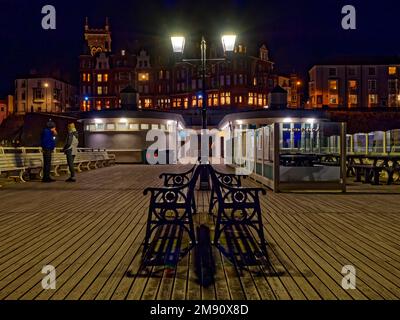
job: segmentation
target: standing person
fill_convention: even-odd
[[[54,150],[56,145],[55,141],[57,133],[55,124],[50,118],[42,132],[41,137],[41,144],[43,156],[43,177],[42,182],[48,183],[51,182],[56,181],[50,177],[52,154]]]
[[[79,142],[79,136],[74,123],[70,123],[69,125],[68,123],[68,135],[66,143],[63,149],[63,150],[66,155],[70,173],[70,178],[65,181],[68,182],[76,182],[75,176],[74,161],[76,155]]]

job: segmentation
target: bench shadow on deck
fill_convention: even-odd
[[[162,186],[158,176],[163,171],[181,171],[186,168],[163,166],[127,166],[111,167],[79,174],[77,184],[66,184],[61,180],[53,184],[32,183],[7,185],[0,190],[0,299],[85,299],[153,299],[336,299],[400,299],[400,198],[389,194],[367,194],[355,192],[351,194],[275,194],[271,192],[261,198],[266,241],[269,258],[265,259],[257,253],[257,245],[248,230],[239,228],[228,230],[221,241],[227,252],[223,252],[212,245],[215,218],[208,214],[209,194],[205,192],[196,192],[198,211],[194,218],[199,244],[180,260],[180,249],[189,239],[179,228],[165,227],[159,231],[159,240],[148,253],[152,258],[147,266],[142,264],[142,248],[149,199],[141,194],[146,186]],[[57,269],[57,290],[42,290],[42,266],[51,264]],[[354,265],[357,271],[357,290],[345,290],[342,286],[342,268],[346,265]],[[254,185],[248,178],[246,184]]]

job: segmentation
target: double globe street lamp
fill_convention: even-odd
[[[183,62],[193,63],[196,62],[200,62],[201,66],[201,71],[202,87],[201,89],[202,105],[201,113],[202,117],[202,139],[208,140],[206,131],[207,127],[207,102],[208,100],[206,90],[206,84],[207,62],[216,61],[225,61],[225,58],[207,58],[207,47],[204,35],[201,41],[200,48],[201,52],[200,59],[182,59]],[[200,190],[210,190],[208,171],[205,165],[208,164],[208,152],[206,152],[201,148],[202,153],[200,157],[201,163],[204,167],[200,177]],[[171,39],[173,53],[183,55],[185,44],[185,37],[181,36],[172,36]],[[231,34],[229,35],[223,35],[221,39],[223,47],[225,53],[233,52],[235,48],[236,36]]]

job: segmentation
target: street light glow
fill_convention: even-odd
[[[171,36],[171,41],[174,53],[183,53],[185,44],[185,38],[182,36],[173,36],[172,38]]]
[[[225,52],[230,52],[234,51],[236,39],[236,35],[223,35],[222,37],[222,41],[223,47]]]
[[[46,83],[45,82],[44,87],[48,88],[46,87],[49,87],[49,85],[50,84]]]

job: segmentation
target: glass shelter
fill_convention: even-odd
[[[244,124],[232,126],[232,138],[230,142],[233,153],[233,166],[244,168],[254,179],[268,186],[275,191],[306,190],[336,190],[345,191],[346,179],[346,124],[320,121],[313,119],[283,119],[283,121],[275,122],[268,124]]]
[[[395,130],[383,131],[377,131],[366,133],[357,133],[352,135],[348,134],[346,138],[347,142],[347,154],[362,155],[369,155],[392,154],[400,154],[400,129],[393,129]]]

